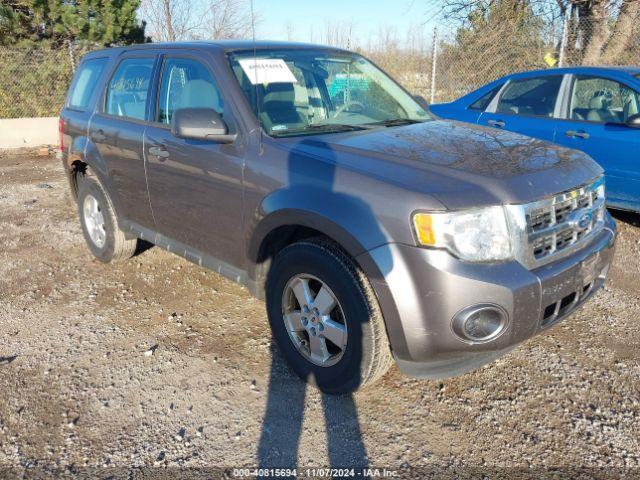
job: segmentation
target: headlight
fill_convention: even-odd
[[[513,248],[507,220],[504,209],[498,206],[486,208],[446,213],[416,213],[413,218],[413,222],[418,242],[423,246],[446,249],[456,256],[463,260],[474,262],[482,262],[513,259]]]

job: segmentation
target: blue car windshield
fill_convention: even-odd
[[[363,57],[354,53],[309,49],[276,49],[272,50],[258,50],[255,56],[253,51],[235,52],[229,55],[229,61],[237,80],[265,131],[272,136],[292,136],[364,129],[379,126],[393,126],[421,122],[431,118],[427,112],[418,102],[387,75]]]

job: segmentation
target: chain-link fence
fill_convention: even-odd
[[[429,98],[437,102],[450,101],[500,77],[514,72],[546,68],[545,57],[549,58],[548,53],[554,51],[555,43],[553,35],[536,38],[532,38],[520,29],[520,26],[505,22],[492,28],[477,32],[464,30],[460,31],[438,33],[433,90],[429,91]]]
[[[422,36],[415,34],[403,42],[382,38],[373,46],[360,49],[398,80],[412,93],[421,95],[433,102],[443,102],[452,100],[504,75],[520,71],[578,65],[613,65],[640,64],[640,0],[611,1],[606,8],[593,9],[597,1],[568,3],[566,8],[557,7],[563,2],[554,0],[530,0],[526,2],[511,0],[496,0],[484,3],[490,6],[483,10],[457,10],[455,14],[440,6],[429,14],[428,23],[437,27]],[[0,48],[0,118],[55,116],[60,110],[75,64],[82,52],[65,48],[58,50],[20,50]],[[456,0],[455,4],[481,5],[479,0]],[[527,4],[526,8],[514,7]]]
[[[436,102],[450,101],[502,76],[516,72],[567,66],[590,65],[640,65],[640,1],[613,2],[603,9],[591,10],[570,4],[563,10],[541,8],[548,5],[542,1],[532,6],[538,5],[539,9],[499,9],[501,2],[494,3],[496,9],[469,16],[463,20],[449,16],[443,10],[434,15],[437,22],[435,46],[433,53],[431,75],[432,81],[424,95]],[[513,2],[506,1],[501,3],[513,6]]]
[[[61,108],[73,69],[74,60],[68,50],[18,49],[9,49],[0,47],[0,118],[20,118],[57,116]]]

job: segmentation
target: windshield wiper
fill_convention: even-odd
[[[368,123],[365,125],[385,126],[387,127],[414,124],[421,123],[425,122],[422,120],[418,120],[406,118],[396,118],[394,119],[388,119],[380,121]]]
[[[313,124],[307,125],[303,127],[292,129],[280,132],[276,132],[280,135],[284,135],[308,132],[312,132],[353,131],[367,130],[371,128],[363,125],[337,124],[333,123],[329,124]]]

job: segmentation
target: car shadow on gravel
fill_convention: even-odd
[[[640,227],[640,213],[633,212],[620,210],[616,210],[610,209],[611,215],[617,220],[628,224],[635,227]]]
[[[134,251],[134,256],[138,256],[154,247],[154,244],[145,240],[139,239],[138,240],[135,252]]]

